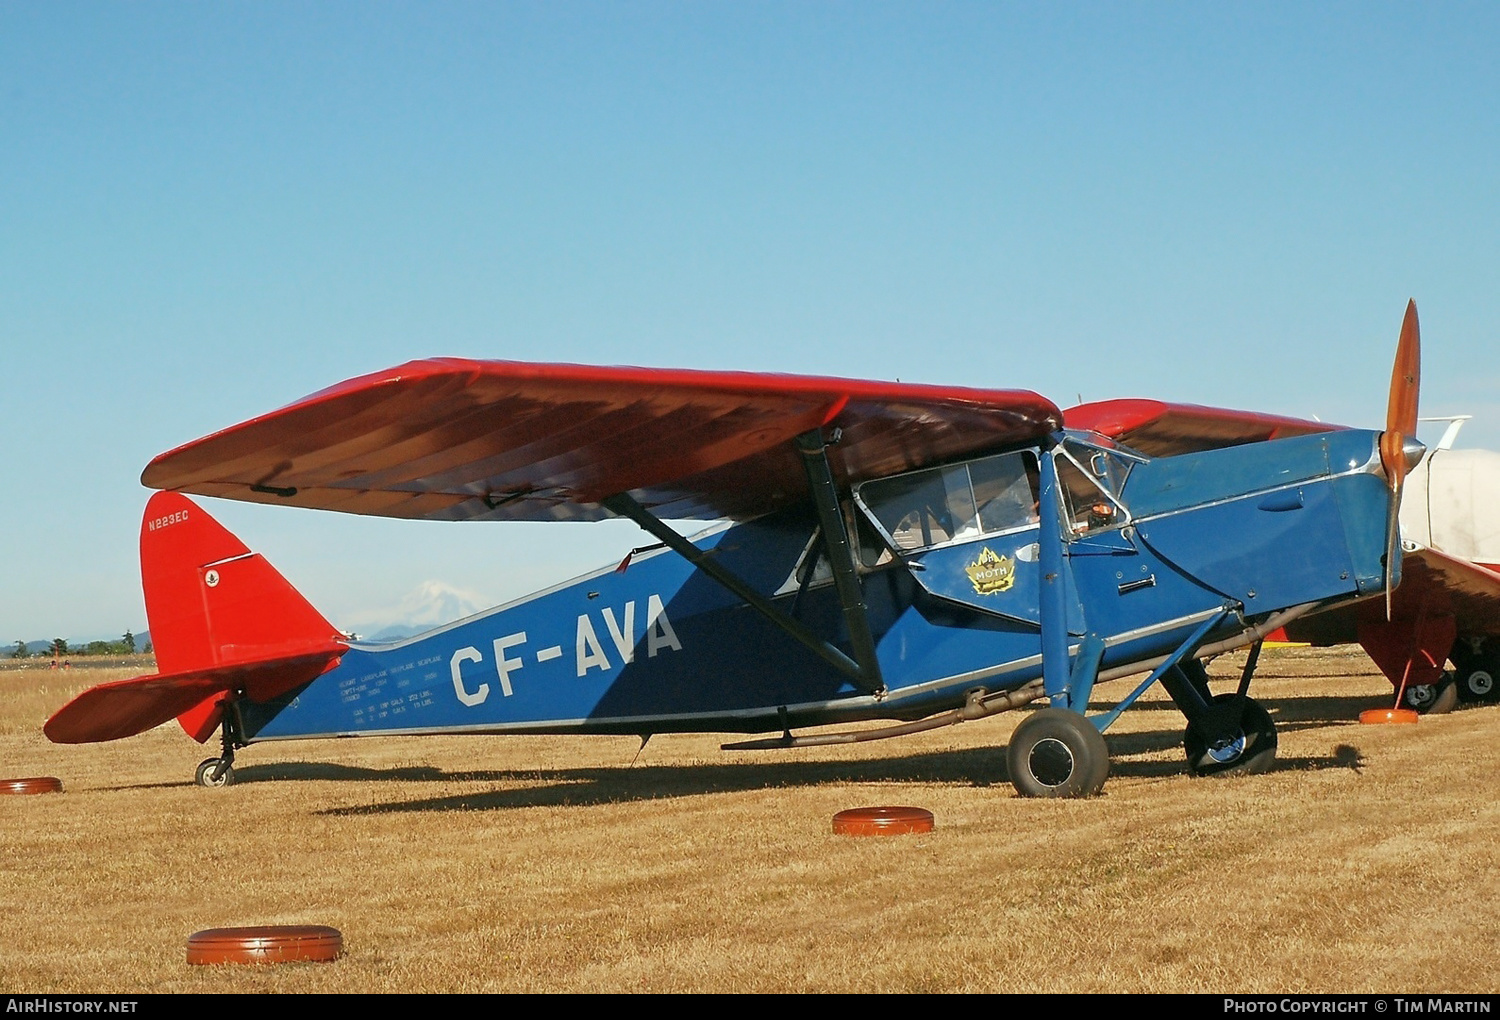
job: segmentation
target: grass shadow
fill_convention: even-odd
[[[277,782],[495,783],[512,785],[510,789],[407,800],[327,810],[323,814],[344,815],[414,811],[473,810],[591,804],[830,784],[938,783],[982,787],[1010,784],[1002,746],[847,761],[729,761],[705,765],[626,765],[568,769],[445,770],[434,766],[375,768],[324,762],[290,762],[237,766],[235,785]],[[1108,733],[1113,776],[1157,778],[1183,774],[1187,766],[1183,760],[1130,760],[1182,748],[1180,715],[1168,729]],[[1370,697],[1325,696],[1262,699],[1281,732],[1357,724],[1358,712],[1373,706]],[[1278,759],[1272,771],[1360,768],[1359,750],[1344,743],[1331,756]],[[118,790],[180,787],[193,784],[189,777],[182,782],[111,787]],[[1134,705],[1129,711],[1177,710],[1170,702],[1156,701]],[[1111,710],[1118,702],[1092,702],[1093,712]]]
[[[528,784],[516,788],[441,796],[362,806],[329,809],[319,813],[338,816],[402,812],[485,810],[644,801],[719,793],[838,784],[938,783],[980,787],[1009,784],[1001,748],[979,748],[854,761],[734,762],[706,765],[656,765],[446,773],[444,779],[456,782],[499,782]]]
[[[527,783],[519,787],[329,809],[317,813],[324,815],[349,816],[393,813],[502,810],[522,808],[578,806],[670,799],[709,794],[837,784],[949,784],[976,787],[1009,786],[1009,777],[1001,749],[982,748],[846,762],[723,763],[710,765],[597,767],[578,769],[511,770],[439,773],[445,781]],[[1363,760],[1357,748],[1341,744],[1330,756],[1278,759],[1271,771],[1302,771],[1344,768],[1358,771]],[[1157,778],[1184,774],[1186,762],[1116,761],[1110,771],[1117,776]]]

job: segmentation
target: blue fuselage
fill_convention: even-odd
[[[1078,437],[1052,451],[1013,451],[975,460],[965,478],[970,517],[955,519],[951,464],[946,502],[919,531],[884,508],[921,490],[920,472],[906,485],[886,486],[878,512],[873,483],[845,502],[846,521],[861,553],[860,582],[886,692],[877,698],[680,556],[662,549],[635,558],[622,573],[609,568],[411,640],[385,645],[355,644],[328,674],[272,703],[238,703],[246,741],[294,737],[446,732],[579,732],[758,731],[880,717],[915,718],[962,704],[968,691],[1017,688],[1042,676],[1040,533],[1022,471],[1014,474],[1020,517],[987,516],[984,465],[998,458],[1064,457],[1071,487],[1056,509],[1063,519],[1067,630],[1071,652],[1090,634],[1104,643],[1101,676],[1118,675],[1168,654],[1208,621],[1217,620],[1200,644],[1231,639],[1283,609],[1355,598],[1381,590],[1387,490],[1374,464],[1375,433],[1344,431],[1149,461]],[[790,617],[838,647],[849,649],[845,615],[831,580],[817,569],[817,519],[810,507],[711,530],[693,541]]]

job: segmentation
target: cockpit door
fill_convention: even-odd
[[[915,579],[931,595],[1040,627],[1039,452],[1027,449],[868,482],[856,489],[856,501],[897,557],[909,566]],[[1125,480],[1138,457],[1071,438],[1046,455],[1057,459],[1060,505],[1067,545],[1069,631],[1084,633],[1083,609],[1079,599],[1079,571],[1088,576],[1087,588],[1107,588],[1118,598],[1154,581],[1151,565],[1142,570],[1128,511],[1119,496]]]
[[[917,582],[931,594],[1039,627],[1038,466],[1035,451],[1019,451],[868,482],[858,488],[855,501],[894,552],[910,569]]]

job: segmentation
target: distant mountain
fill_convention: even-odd
[[[441,581],[431,580],[420,584],[405,595],[393,609],[373,613],[356,623],[355,630],[362,640],[382,641],[397,640],[412,636],[441,625],[471,616],[488,607],[490,603],[478,593],[458,588]]]
[[[360,639],[379,642],[399,640],[414,636],[430,628],[422,627],[413,627],[401,625],[392,625],[384,628],[372,634],[359,634]]]

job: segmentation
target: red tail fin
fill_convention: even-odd
[[[102,685],[80,695],[51,718],[43,729],[52,741],[69,743],[112,739],[137,733],[176,716],[194,739],[205,740],[220,722],[224,693],[240,686],[253,701],[270,699],[330,669],[347,647],[341,634],[260,555],[253,553],[203,509],[181,494],[161,491],[149,500],[141,530],[141,568],[149,626],[160,674]]]
[[[175,492],[158,492],[148,503],[140,535],[142,578],[150,631],[161,673],[176,673],[293,654],[310,644],[340,638],[339,632],[259,554],[252,553],[243,543],[187,497]]]

